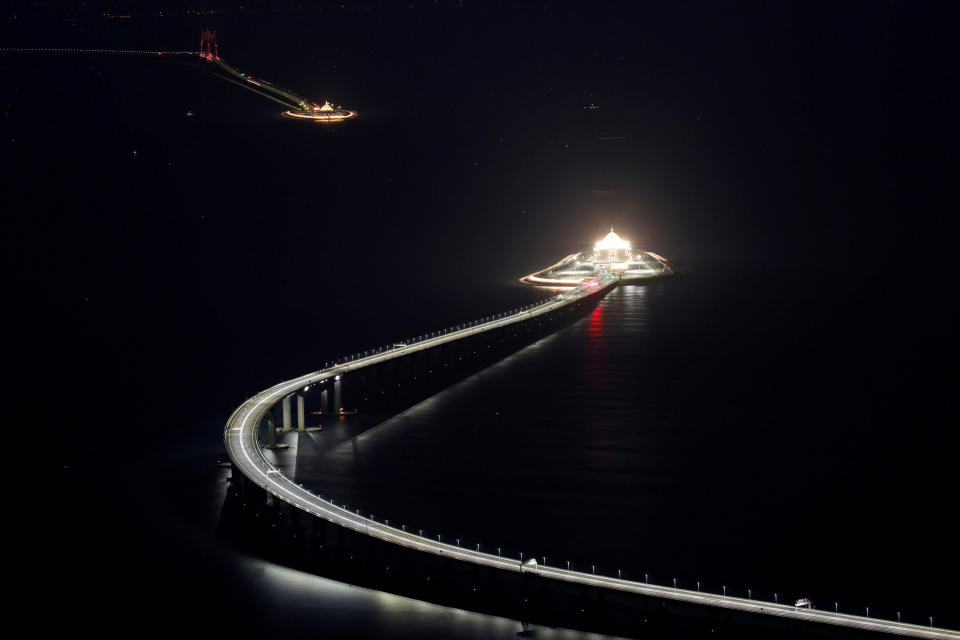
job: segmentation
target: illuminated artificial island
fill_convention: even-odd
[[[289,111],[282,112],[284,116],[294,118],[307,119],[322,122],[335,122],[344,120],[356,116],[356,112],[343,109],[341,107],[332,105],[326,100],[323,105],[301,103],[301,110],[297,112]]]
[[[674,271],[665,258],[649,251],[631,248],[630,242],[622,239],[611,228],[610,232],[590,250],[575,253],[565,257],[551,266],[519,279],[521,283],[552,288],[572,288],[597,275],[610,274],[618,276],[623,281],[648,279],[672,275]]]

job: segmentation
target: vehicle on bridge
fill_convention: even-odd
[[[801,598],[795,601],[795,610],[798,610],[802,608],[811,609],[813,608],[813,602],[808,598]]]

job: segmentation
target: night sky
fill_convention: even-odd
[[[905,453],[902,477],[894,460],[879,485],[924,533],[904,533],[905,547],[932,545],[931,581],[960,569],[946,529],[954,507],[957,411],[954,121],[957,101],[956,8],[950,3],[697,3],[411,2],[153,3],[96,0],[92,2],[18,2],[0,11],[0,47],[195,50],[201,28],[217,29],[221,55],[236,67],[317,100],[331,99],[360,113],[354,122],[323,129],[279,119],[277,105],[190,65],[146,57],[1,52],[6,354],[4,359],[19,474],[49,475],[56,498],[39,500],[17,479],[9,487],[38,532],[28,534],[42,568],[36,587],[70,600],[74,616],[102,608],[121,612],[104,631],[118,634],[176,606],[205,630],[220,629],[220,618],[200,604],[230,560],[202,559],[211,542],[209,468],[222,453],[222,422],[248,394],[345,354],[535,300],[543,294],[513,281],[599,239],[609,228],[672,260],[683,278],[711,273],[711,312],[740,314],[724,356],[734,372],[750,370],[762,335],[790,358],[817,342],[789,373],[800,380],[820,375],[830,390],[823,415],[866,416],[856,436]],[[697,362],[692,345],[712,330],[704,313],[687,343],[664,331],[679,360]],[[937,614],[954,618],[956,588],[944,580]],[[195,474],[166,487],[164,457]],[[335,623],[345,637],[358,622],[346,615]],[[161,502],[159,514],[141,504],[147,495]],[[868,496],[871,482],[860,478],[850,483]],[[251,614],[250,624],[270,627],[267,618]]]

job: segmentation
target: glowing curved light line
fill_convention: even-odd
[[[320,122],[333,122],[345,120],[356,116],[357,112],[348,110],[346,114],[335,114],[329,115],[319,114],[299,114],[289,111],[285,111],[281,114],[286,117],[301,119],[312,120]]]

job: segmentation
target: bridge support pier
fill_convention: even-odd
[[[277,444],[276,437],[276,430],[275,417],[273,411],[269,411],[266,416],[266,426],[268,434],[268,448],[276,448]]]
[[[339,411],[342,407],[342,402],[341,398],[342,390],[342,376],[341,379],[334,381],[334,404],[333,411],[335,412]]]
[[[288,395],[282,399],[281,406],[282,404],[282,422],[283,432],[286,433],[292,430],[291,407],[291,396]]]
[[[298,392],[296,395],[297,403],[297,430],[300,434],[305,432],[305,398],[303,394]]]
[[[300,522],[301,514],[301,509],[291,506],[290,509],[290,526],[292,537],[297,538],[301,531],[301,526]]]

